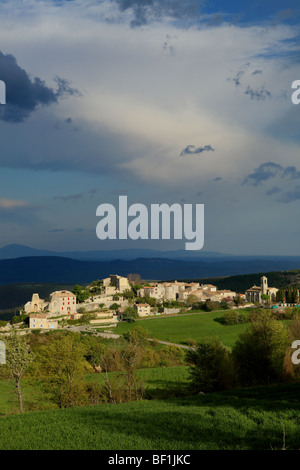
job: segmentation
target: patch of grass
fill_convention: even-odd
[[[239,334],[247,328],[247,324],[229,325],[223,325],[215,320],[220,317],[220,312],[212,312],[208,313],[202,313],[191,315],[180,316],[165,318],[148,319],[144,320],[138,320],[133,323],[120,322],[114,331],[118,334],[125,334],[133,328],[137,326],[141,326],[148,331],[151,337],[170,342],[181,344],[186,344],[187,338],[197,341],[209,336],[218,336],[224,344],[229,347],[233,346]]]
[[[142,369],[137,370],[136,373],[137,378],[141,380],[144,386],[146,397],[150,399],[167,398],[178,396],[185,396],[189,394],[189,366],[175,366],[173,367],[162,367]],[[106,380],[103,374],[92,374],[87,377],[87,381],[96,381],[101,384]],[[115,375],[115,373],[109,373],[109,375]]]
[[[285,445],[287,449],[299,449],[300,437],[300,409],[299,398],[300,384],[286,386],[270,387],[227,392],[168,400],[159,400],[141,401],[115,405],[107,405],[48,411],[1,417],[0,449],[5,450],[48,450],[96,449],[103,450],[229,450],[260,450],[283,449],[283,428],[285,433]]]

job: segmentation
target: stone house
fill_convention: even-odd
[[[29,317],[29,328],[32,329],[56,329],[58,328],[58,324],[57,320],[54,320],[48,319],[46,314],[44,313],[39,313],[37,314],[31,314]]]
[[[141,304],[134,304],[134,307],[137,312],[140,318],[141,317],[147,316],[151,314],[151,308],[149,304],[145,303]]]

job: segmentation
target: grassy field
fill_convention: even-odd
[[[164,317],[152,319],[138,320],[133,323],[122,322],[113,330],[117,334],[124,334],[136,326],[140,326],[149,332],[150,337],[170,342],[181,344],[186,344],[189,339],[197,341],[209,336],[218,336],[224,344],[229,347],[233,346],[239,334],[247,328],[248,324],[230,325],[223,325],[214,320],[222,316],[225,312],[212,312],[210,313],[202,313],[190,315],[180,315],[173,317]]]
[[[187,395],[187,391],[189,380],[188,366],[178,366],[176,367],[165,367],[142,369],[136,371],[137,376],[142,381],[147,398],[163,398],[181,395]],[[33,384],[29,385],[26,381],[23,381],[22,388],[24,395],[24,401],[25,411],[36,411],[40,409],[52,409],[57,408],[44,393],[42,393],[38,386]],[[10,383],[0,379],[0,416],[16,413],[18,412],[18,401],[15,387]],[[104,378],[102,374],[91,374],[86,377],[86,381],[91,381],[104,382]],[[113,372],[108,375],[114,375]]]
[[[188,398],[142,401],[116,405],[106,405],[68,409],[26,413],[19,415],[2,417],[0,429],[0,450],[24,450],[51,449],[55,450],[88,449],[111,450],[184,450],[199,449],[203,450],[226,449],[246,450],[299,449],[300,443],[300,405],[299,400],[300,384],[294,384],[202,395]]]

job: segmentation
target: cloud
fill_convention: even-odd
[[[116,0],[117,5],[122,13],[130,11],[133,16],[131,23],[131,27],[140,27],[154,21],[161,20],[164,18],[171,18],[177,20],[195,20],[199,18],[200,10],[199,0],[185,0],[184,2],[180,0]]]
[[[65,231],[67,229],[62,228],[64,229],[53,229],[47,231],[50,233],[60,233]]]
[[[278,164],[272,162],[268,162],[261,165],[245,178],[242,184],[250,184],[256,186],[263,182],[275,177],[278,176],[282,179],[296,180],[300,178],[300,172],[293,166],[284,167]]]
[[[284,168],[280,165],[272,162],[269,162],[262,164],[257,168],[255,169],[253,173],[248,175],[244,180],[241,185],[247,184],[254,185],[252,186],[257,186],[263,182],[275,177],[284,171]]]
[[[215,151],[215,149],[210,145],[205,145],[204,147],[200,147],[196,148],[196,147],[192,145],[188,145],[186,148],[181,151],[180,156],[186,155],[190,155],[199,154],[205,151]]]
[[[249,85],[244,93],[246,93],[244,94],[250,96],[250,99],[255,100],[264,100],[268,97],[269,98],[271,97],[271,93],[262,86],[261,88],[254,90]]]
[[[266,195],[270,196],[274,194],[276,194],[282,190],[276,186],[275,186],[270,189],[266,191]]]
[[[65,202],[69,202],[70,201],[74,203],[77,202],[82,199],[87,195],[91,198],[98,192],[99,192],[99,190],[95,188],[92,189],[88,191],[66,196],[54,196],[53,199],[58,200]]]
[[[282,195],[279,200],[280,202],[284,203],[288,203],[300,200],[300,187],[298,184],[292,191],[288,191],[283,194]]]
[[[0,119],[7,122],[16,123],[23,122],[31,113],[35,111],[41,106],[46,106],[54,103],[58,103],[59,99],[65,96],[70,95],[79,94],[78,90],[72,88],[67,80],[57,77],[53,78],[57,85],[57,89],[49,88],[41,78],[37,77],[31,79],[28,73],[18,65],[16,58],[11,54],[5,54],[0,51],[0,79],[4,81],[6,85],[6,105],[0,107]]]
[[[231,78],[233,79],[229,79],[227,80],[232,80],[237,87],[241,85],[241,81],[240,80],[242,76],[243,76],[245,72],[241,70],[242,71],[237,72],[235,76],[235,77]]]
[[[0,199],[0,209],[9,210],[18,209],[24,207],[28,207],[28,202],[23,200],[18,200],[4,199]]]

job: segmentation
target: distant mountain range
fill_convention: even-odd
[[[162,258],[177,259],[208,258],[213,259],[223,257],[232,257],[235,255],[225,255],[221,253],[200,251],[195,253],[194,251],[179,250],[175,251],[161,251],[141,249],[133,249],[98,251],[87,251],[55,252],[47,250],[42,250],[18,244],[11,244],[0,248],[0,259],[8,259],[24,257],[47,256],[51,256],[62,257],[80,260],[100,260],[107,261],[116,259],[131,260],[138,258]]]
[[[0,284],[35,283],[52,283],[83,284],[115,274],[126,276],[131,273],[138,273],[145,280],[198,279],[212,277],[219,277],[273,271],[282,271],[300,268],[300,257],[250,258],[225,258],[205,259],[183,260],[163,258],[139,258],[131,260],[118,259],[107,261],[85,261],[57,256],[32,256],[13,259],[6,259],[0,260]]]

